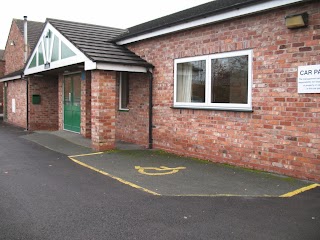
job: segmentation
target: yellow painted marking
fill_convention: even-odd
[[[273,197],[277,197],[279,196],[265,195],[247,195],[229,194],[184,194],[180,195],[171,195],[169,196],[180,197],[249,197],[262,198],[264,197],[269,198]]]
[[[92,170],[102,174],[118,181],[124,184],[128,185],[132,187],[157,196],[161,196],[161,195],[155,192],[142,187],[135,184],[122,179],[118,177],[112,175],[108,173],[93,167],[75,159],[73,156],[69,156],[70,159],[76,163]]]
[[[320,184],[311,184],[311,185],[304,187],[301,188],[291,192],[281,195],[280,197],[291,197],[293,196],[301,193],[312,189],[318,187],[320,187]]]
[[[138,172],[145,175],[154,176],[159,176],[163,175],[174,174],[178,172],[180,170],[186,169],[185,167],[181,167],[171,168],[163,166],[160,166],[160,168],[154,167],[145,167],[135,166],[135,169],[139,171]],[[158,172],[146,172],[146,170],[156,171]]]
[[[71,156],[68,156],[72,161],[80,165],[85,167],[116,180],[122,183],[156,196],[161,196],[161,194],[155,192],[120,178],[91,166],[84,163],[74,158],[76,157],[89,156],[94,155],[103,154],[103,152],[94,152],[96,153],[83,154]],[[152,167],[145,167],[135,166],[139,173],[152,176],[158,176],[177,173],[180,170],[186,169],[185,167],[181,167],[171,168],[163,166],[160,166],[160,168]],[[225,194],[207,194],[209,195],[203,194],[188,194],[184,195],[170,195],[177,197],[276,197],[278,196],[264,195],[258,195],[260,196],[252,195],[247,195]],[[320,186],[320,184],[313,184],[282,195],[278,197],[291,197],[301,193],[312,189]],[[160,172],[145,172],[145,170],[158,171]]]
[[[82,154],[78,155],[68,156],[69,158],[72,157],[78,157],[87,156],[96,155],[103,154],[103,152],[93,152],[95,153]]]

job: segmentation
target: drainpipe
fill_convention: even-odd
[[[26,64],[28,56],[28,37],[27,20],[27,16],[24,16],[24,64]],[[26,82],[26,131],[30,130],[29,129],[29,93],[28,78],[25,78]],[[24,78],[24,73],[22,73],[22,78]]]
[[[149,70],[148,69],[149,79],[149,142],[148,147],[149,149],[153,149],[153,75],[151,71]]]

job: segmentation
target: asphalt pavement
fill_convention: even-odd
[[[23,138],[29,133],[20,128],[13,127],[0,122],[0,239],[30,239],[34,240],[59,239],[164,239],[168,240],[175,239],[297,239],[320,240],[320,189],[317,187],[289,198],[267,197],[231,197],[179,196],[153,195],[147,192],[138,190],[117,180],[82,166],[70,160],[68,155],[51,150],[36,143]],[[185,165],[186,169],[181,169],[180,173],[189,168]]]
[[[133,187],[155,195],[170,196],[240,196],[273,197],[292,196],[301,192],[314,188],[318,184],[281,175],[258,171],[222,164],[215,163],[198,159],[179,156],[161,151],[144,149],[136,147],[132,144],[123,145],[123,143],[115,150],[104,152],[94,152],[90,147],[90,140],[84,138],[79,134],[63,131],[56,131],[52,132],[42,131],[32,133],[21,136],[26,139],[37,143],[49,149],[68,155],[70,159],[79,164]]]

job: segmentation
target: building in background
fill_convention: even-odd
[[[5,67],[4,54],[4,50],[0,50],[0,78],[4,76],[5,72]],[[4,114],[3,113],[3,84],[4,83],[0,82],[0,115]]]
[[[25,20],[13,19],[10,29],[4,53],[5,67],[5,75],[0,80],[3,84],[4,102],[4,120],[21,127],[26,127],[27,112],[27,107],[28,103],[27,98],[27,83],[23,72],[26,60],[35,46],[43,28],[43,23],[40,22],[28,21],[27,34],[27,46],[25,49]]]

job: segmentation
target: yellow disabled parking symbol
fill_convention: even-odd
[[[160,176],[165,175],[174,174],[181,170],[186,169],[185,167],[181,167],[171,168],[163,166],[160,166],[160,168],[154,167],[147,167],[135,166],[135,169],[139,171],[138,172],[145,175],[156,176]]]

